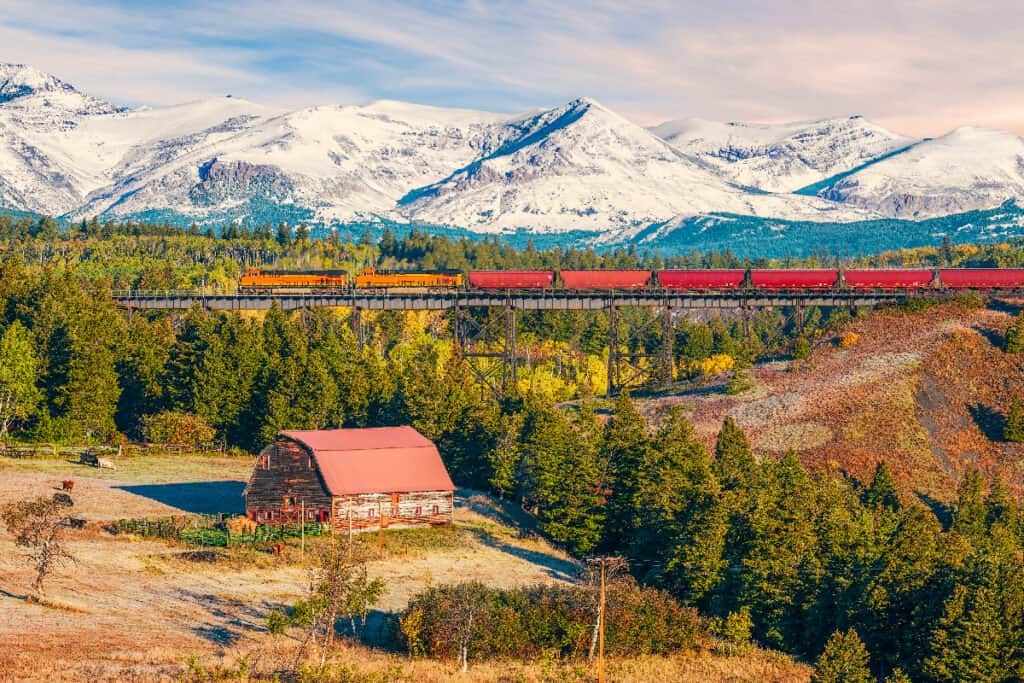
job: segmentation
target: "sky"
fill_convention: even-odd
[[[26,63],[49,72],[87,92],[121,104],[170,104],[228,93],[281,107],[357,103],[385,99],[513,113],[590,97],[644,126],[689,116],[717,120],[775,122],[859,114],[901,133],[934,136],[961,125],[985,125],[1024,134],[1024,3],[1019,0],[628,0],[561,0],[435,0],[429,3],[388,0],[106,0],[0,0],[0,62]]]

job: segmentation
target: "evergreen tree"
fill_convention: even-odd
[[[718,584],[725,566],[724,547],[727,528],[727,512],[720,499],[720,488],[712,470],[710,456],[680,407],[673,406],[664,425],[657,435],[643,474],[638,496],[639,526],[629,555],[640,562],[640,568],[651,567],[649,574],[686,603],[700,603]]]
[[[952,529],[973,540],[982,539],[987,529],[986,519],[987,515],[983,499],[984,482],[979,470],[973,467],[968,467],[962,476],[957,491],[957,498],[953,506],[952,514]]]
[[[837,631],[833,634],[821,655],[815,663],[815,669],[812,679],[813,683],[875,683],[868,667],[870,656],[855,630],[844,631]]]
[[[1004,340],[1003,350],[1008,353],[1019,353],[1024,352],[1024,313],[1020,313],[1005,335]]]
[[[611,490],[608,503],[604,546],[609,549],[620,549],[626,547],[631,541],[640,521],[638,517],[638,497],[640,486],[640,477],[647,463],[650,443],[645,420],[638,412],[628,393],[624,392],[617,399],[612,417],[606,424],[602,447],[608,463],[607,487]]]
[[[1018,398],[1014,398],[1011,402],[1007,412],[1004,428],[1004,440],[1011,442],[1020,443],[1024,442],[1024,403]]]
[[[900,504],[894,479],[886,462],[882,460],[877,465],[871,482],[864,494],[864,504],[870,508],[882,510],[896,511],[900,509]]]
[[[714,473],[724,489],[731,489],[748,485],[753,481],[756,476],[757,464],[746,436],[731,417],[726,416],[716,441],[714,463]]]
[[[943,683],[965,681],[984,683],[1000,683],[1020,680],[1024,672],[1024,661],[1020,656],[1022,625],[1021,569],[1017,560],[1011,560],[1011,566],[993,562],[990,558],[974,557],[963,583],[957,583],[943,605],[943,612],[932,633],[928,656],[924,662],[924,671],[929,679]]]

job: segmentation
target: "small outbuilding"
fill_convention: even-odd
[[[392,526],[443,525],[452,523],[454,486],[435,445],[411,426],[395,427],[297,431],[282,431],[259,455],[244,494],[247,517],[261,523],[296,523],[300,520],[329,523],[337,531],[354,531]]]

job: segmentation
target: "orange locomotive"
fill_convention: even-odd
[[[382,289],[405,288],[428,289],[447,289],[461,287],[463,283],[463,274],[457,271],[415,272],[389,271],[378,271],[373,268],[366,268],[354,277],[355,289]]]
[[[238,288],[240,293],[271,293],[277,290],[300,291],[329,291],[348,290],[350,286],[348,272],[341,270],[307,271],[262,271],[258,269],[250,269],[242,277]]]

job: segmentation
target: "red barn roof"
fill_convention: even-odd
[[[435,445],[410,426],[373,428],[295,431],[283,431],[278,435],[302,444],[312,453],[329,493],[335,496],[371,493],[400,493],[418,491],[453,491],[454,487]]]

